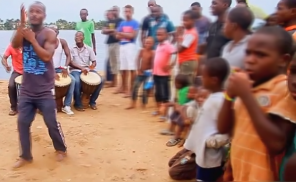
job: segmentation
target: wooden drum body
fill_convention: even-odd
[[[20,89],[23,77],[21,74],[20,76],[16,77],[15,80],[17,94],[17,98],[19,99],[20,91]]]
[[[98,73],[90,72],[86,75],[85,75],[82,73],[81,72],[80,79],[81,77],[82,93],[81,99],[82,101],[83,107],[87,108],[89,105],[89,100],[91,96],[98,87],[99,85],[102,81],[100,75]]]
[[[57,107],[57,111],[60,112],[62,111],[63,103],[63,98],[66,96],[69,89],[71,83],[71,79],[70,76],[65,77],[67,78],[62,77],[62,74],[60,73],[58,73],[59,77],[59,80],[55,80],[55,98]]]

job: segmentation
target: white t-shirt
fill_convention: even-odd
[[[203,168],[213,168],[221,166],[221,163],[223,159],[223,149],[206,148],[206,142],[209,137],[213,135],[218,133],[217,124],[218,115],[221,109],[222,105],[224,101],[224,96],[222,92],[217,92],[219,93],[214,93],[209,96],[206,100],[203,105],[199,110],[199,112],[194,124],[193,125],[188,137],[184,145],[187,150],[190,150],[195,153],[196,157],[196,161],[197,165]]]

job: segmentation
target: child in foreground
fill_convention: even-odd
[[[218,130],[217,125],[218,115],[222,106],[224,99],[223,90],[224,82],[227,77],[229,73],[229,66],[226,60],[219,58],[213,58],[205,61],[202,67],[202,79],[203,87],[211,93],[202,106],[199,110],[199,112],[194,124],[192,126],[191,130],[187,139],[184,145],[185,148],[194,152],[196,156],[196,163],[198,167],[197,172],[197,181],[215,181],[222,176],[223,172],[223,168],[222,164],[223,158],[223,143],[219,143],[220,146],[216,145],[207,145],[209,139],[213,136],[218,135]]]
[[[219,115],[218,124],[219,133],[232,134],[231,150],[230,157],[233,181],[279,181],[279,165],[282,159],[284,152],[293,139],[295,129],[296,115],[295,111],[296,103],[289,95],[287,88],[285,69],[291,58],[292,43],[292,39],[291,35],[279,27],[263,27],[252,35],[247,45],[245,61],[245,67],[246,73],[242,72],[235,72],[230,75],[225,93],[225,97],[223,105]]]
[[[139,87],[143,84],[142,102],[142,106],[144,109],[146,105],[148,100],[148,96],[147,91],[145,88],[145,82],[146,84],[148,78],[152,71],[152,66],[154,57],[154,53],[153,49],[154,41],[152,37],[149,37],[145,39],[144,46],[139,52],[137,60],[137,76],[134,82],[134,83],[132,91],[132,99],[130,107],[126,108],[127,109],[132,109],[136,107],[136,102],[137,100]]]
[[[162,109],[165,116],[167,113],[167,108],[170,107],[174,107],[174,112],[170,115],[171,123],[169,130],[165,130],[161,132],[162,135],[166,135],[173,134],[175,130],[175,127],[178,126],[174,138],[168,141],[166,145],[170,147],[176,145],[182,140],[181,135],[183,130],[185,126],[185,124],[181,115],[182,110],[182,106],[189,102],[190,100],[191,99],[187,96],[191,94],[192,94],[192,88],[190,93],[189,91],[190,89],[190,85],[189,80],[187,75],[182,75],[180,74],[176,76],[175,81],[175,85],[177,90],[177,97],[176,102],[172,102],[168,103],[162,105]],[[195,93],[193,93],[194,98]]]

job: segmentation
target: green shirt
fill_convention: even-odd
[[[80,21],[82,22],[77,22],[76,24],[76,28],[74,28],[78,31],[80,31],[84,33],[84,43],[89,46],[92,47],[92,35],[94,32],[94,22],[90,20],[88,20],[84,22]]]
[[[189,98],[188,100],[187,94],[188,96],[189,88],[191,87],[185,87],[183,88],[178,90],[178,103],[181,105],[183,105],[189,102],[190,100]]]

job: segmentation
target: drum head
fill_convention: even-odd
[[[57,73],[59,76],[59,80],[55,80],[55,86],[59,87],[63,87],[71,84],[71,77],[69,75],[65,78],[61,76],[63,75],[61,73]]]
[[[81,80],[82,81],[87,84],[90,85],[98,85],[102,82],[101,77],[97,74],[99,73],[90,72],[86,75],[83,74],[83,72],[80,76]]]
[[[15,83],[20,84],[22,83],[23,76],[21,75],[15,78]]]

